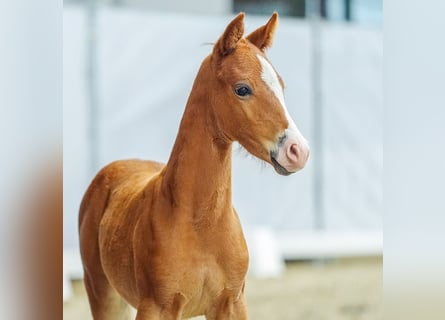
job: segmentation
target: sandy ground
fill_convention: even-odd
[[[368,258],[364,259],[331,260],[323,263],[305,262],[288,263],[286,272],[280,279],[257,279],[249,277],[246,286],[246,292],[250,319],[259,320],[361,320],[382,320],[382,258]],[[74,297],[68,302],[64,304],[64,320],[90,320],[91,318],[83,283],[74,281]]]

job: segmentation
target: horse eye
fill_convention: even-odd
[[[243,85],[244,86],[237,87],[235,90],[235,92],[238,96],[243,97],[244,97],[251,94],[252,93],[251,89],[247,86]]]

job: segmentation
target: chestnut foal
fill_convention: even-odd
[[[301,169],[306,163],[309,153],[308,145],[286,110],[283,93],[283,82],[263,53],[271,46],[279,16],[275,12],[266,24],[244,38],[244,14],[240,13],[228,26],[214,46],[212,53],[203,61],[190,94],[171,155],[166,165],[152,161],[126,160],[113,162],[99,172],[90,185],[83,199],[80,210],[80,244],[85,276],[85,283],[94,319],[130,319],[130,306],[137,309],[136,320],[179,319],[202,315],[209,319],[248,319],[244,294],[245,277],[248,266],[248,252],[239,220],[231,201],[231,168],[232,142],[237,141],[255,156],[271,164],[279,174],[287,175]]]

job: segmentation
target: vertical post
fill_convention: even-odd
[[[327,17],[327,11],[326,0],[320,0],[319,5],[319,15],[320,17],[325,18]]]
[[[313,188],[314,230],[321,230],[325,227],[324,212],[324,188],[323,162],[324,158],[323,149],[323,114],[322,91],[322,68],[321,29],[321,0],[309,0],[309,14],[311,29],[311,65],[312,87],[312,106],[313,112],[311,152],[312,151],[311,159],[313,166],[314,181]]]
[[[122,0],[112,0],[112,4],[116,6],[121,6],[122,4]]]
[[[98,109],[97,86],[97,5],[97,0],[88,0],[86,8],[87,12],[87,19],[86,68],[87,101],[89,114],[88,131],[89,144],[90,166],[91,173],[94,175],[98,169],[99,145]]]
[[[352,18],[351,13],[351,0],[344,0],[344,9],[345,9],[344,13],[344,17],[346,21],[351,21]]]

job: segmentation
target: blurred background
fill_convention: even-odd
[[[115,159],[138,158],[167,161],[190,89],[201,62],[211,51],[210,43],[215,42],[229,21],[240,11],[246,12],[246,34],[264,24],[275,9],[280,15],[280,25],[268,56],[286,83],[286,103],[290,113],[311,146],[311,158],[305,170],[289,177],[278,176],[272,168],[248,157],[235,146],[233,161],[233,200],[247,237],[251,258],[247,289],[249,312],[252,319],[381,319],[382,189],[382,52],[382,0],[216,0],[164,1],[138,0],[65,0],[63,20],[64,192],[63,250],[64,260],[64,319],[90,319],[88,304],[81,281],[83,275],[78,248],[77,222],[79,203],[90,181],[101,167]]]

